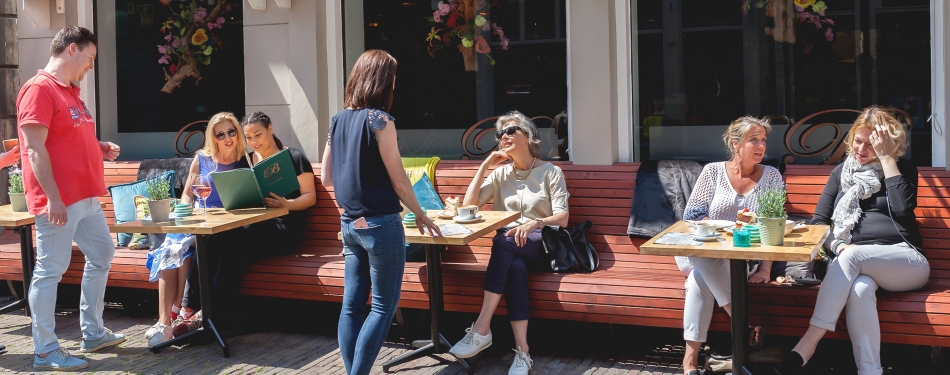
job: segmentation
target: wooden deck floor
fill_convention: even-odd
[[[137,316],[110,303],[105,312],[106,327],[127,335],[129,340],[115,348],[92,354],[78,353],[80,334],[78,312],[66,311],[57,313],[57,330],[62,346],[90,361],[90,367],[81,373],[110,374],[345,374],[335,335],[339,304],[301,304],[297,302],[265,301],[252,304],[267,306],[266,313],[257,314],[261,323],[254,329],[225,334],[231,347],[232,357],[225,360],[216,344],[199,343],[180,348],[174,347],[157,354],[149,352],[142,333],[156,321],[153,315]],[[532,320],[529,338],[534,361],[532,375],[562,374],[631,375],[681,375],[682,339],[678,330],[573,322]],[[7,353],[0,355],[0,373],[30,373],[32,369],[32,345],[30,320],[22,311],[0,315],[0,343],[7,346]],[[887,375],[950,373],[946,368],[936,368],[929,361],[929,348],[886,345],[882,351]],[[495,345],[473,359],[477,374],[506,374],[513,358],[511,332],[504,317],[497,317],[493,322]],[[409,351],[409,340],[422,338],[427,332],[424,313],[410,310],[405,316],[414,330],[396,328],[392,330],[378,358],[373,374],[382,373],[380,363]],[[448,354],[435,357],[425,357],[393,369],[392,373],[400,375],[438,374],[465,374],[462,368],[454,363]],[[826,340],[819,349],[829,357],[826,374],[856,374],[849,342]],[[451,331],[442,332],[451,340],[458,340],[474,316],[470,314],[444,314],[442,327],[456,327]],[[773,344],[788,347],[794,344],[793,338],[769,337]]]

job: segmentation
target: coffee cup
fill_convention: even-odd
[[[695,224],[695,230],[697,235],[707,237],[712,236],[716,233],[717,227],[712,224],[699,222]]]
[[[457,208],[458,219],[468,220],[475,219],[478,211],[478,207],[474,205],[469,205],[465,206],[461,206]]]

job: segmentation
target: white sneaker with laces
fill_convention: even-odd
[[[470,328],[466,329],[466,335],[448,351],[453,355],[459,358],[469,358],[476,355],[483,350],[491,346],[492,342],[492,334],[490,330],[486,335],[479,335],[474,329],[474,323]]]
[[[172,327],[159,323],[158,322],[154,328],[157,328],[153,335],[149,338],[148,343],[148,348],[150,349],[173,338]]]
[[[532,367],[533,361],[528,354],[521,351],[520,347],[517,349],[513,349],[516,354],[512,365],[509,370],[508,375],[528,375],[529,371]]]
[[[163,325],[159,322],[156,322],[155,324],[146,331],[144,337],[148,340],[155,335],[156,332],[160,330],[160,327]]]

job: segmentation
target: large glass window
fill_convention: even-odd
[[[223,111],[243,111],[245,102],[244,89],[243,7],[240,2],[232,1],[221,5],[217,0],[115,0],[117,102],[118,128],[119,133],[154,132],[176,132],[191,122],[209,119],[213,114]]]
[[[487,134],[478,138],[479,130],[493,127],[494,121],[483,121],[516,109],[534,118],[542,134],[542,154],[549,159],[567,159],[567,105],[566,32],[564,0],[491,0],[482,14],[501,27],[507,39],[507,50],[503,50],[502,41],[492,30],[480,32],[488,42],[491,50],[491,58],[477,53],[477,71],[466,71],[463,54],[454,46],[430,52],[426,39],[433,26],[428,19],[438,8],[440,0],[406,1],[364,0],[365,49],[385,49],[398,60],[398,68],[394,104],[391,111],[399,130],[399,148],[404,156],[438,155],[450,159],[477,157],[491,151],[495,144],[495,136]]]
[[[910,132],[911,151],[906,155],[918,165],[931,165],[931,129],[926,121],[931,107],[930,30],[929,2],[925,0],[901,1],[795,1],[806,8],[784,6],[793,2],[774,0],[740,0],[723,3],[698,0],[636,0],[637,21],[639,85],[637,130],[640,134],[639,154],[641,160],[686,159],[713,161],[726,159],[725,147],[719,139],[730,121],[745,115],[772,117],[775,131],[769,136],[767,158],[780,159],[788,163],[813,164],[835,161],[844,135],[858,111],[872,104],[894,107],[901,111]]]

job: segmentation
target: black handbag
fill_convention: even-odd
[[[545,226],[541,231],[543,248],[547,257],[546,267],[556,273],[571,273],[578,272],[589,273],[595,271],[599,264],[599,258],[596,251],[586,238],[586,232],[593,226],[590,220],[581,223],[576,227]]]

